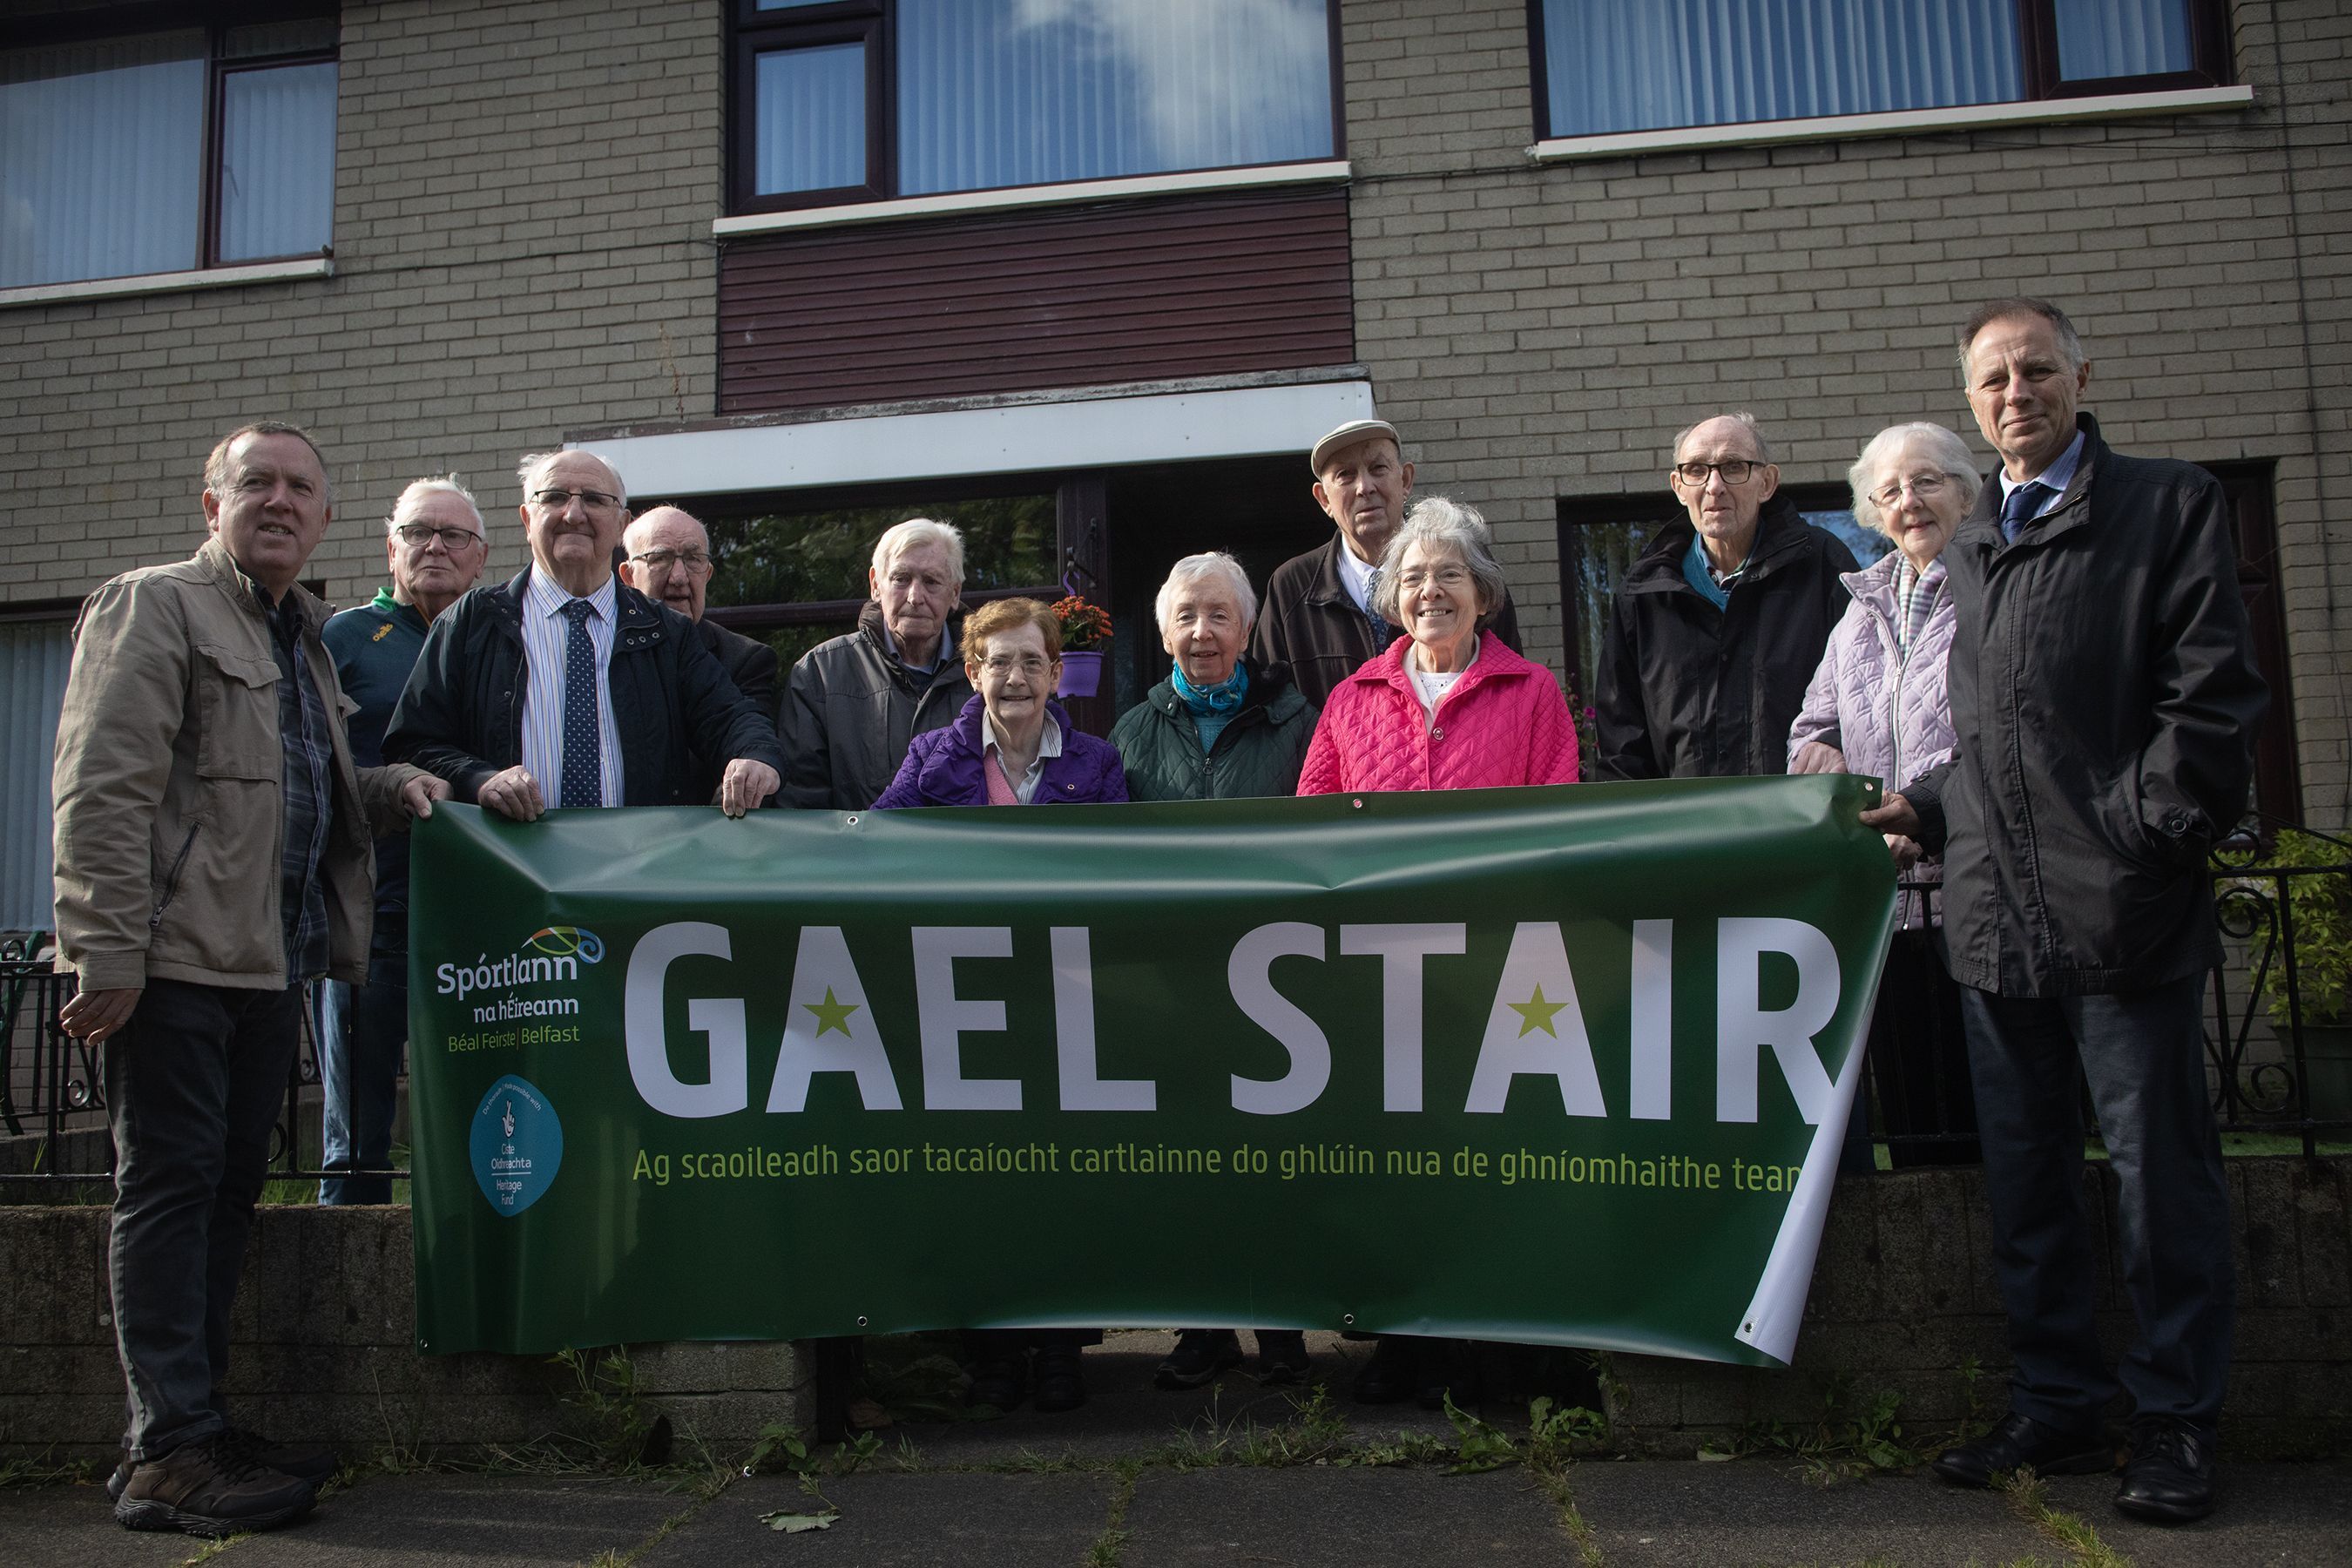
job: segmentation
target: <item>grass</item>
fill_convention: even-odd
[[[2074,1568],[2131,1568],[2131,1560],[2106,1545],[2085,1521],[2051,1506],[2043,1481],[2027,1469],[1996,1479],[1996,1485],[2018,1516],[2074,1556]]]

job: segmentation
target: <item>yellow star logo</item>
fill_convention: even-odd
[[[838,1002],[832,988],[828,986],[822,1004],[803,1004],[819,1020],[816,1035],[821,1036],[827,1031],[837,1031],[846,1037],[851,1033],[846,1026],[847,1016],[857,1008],[857,1005]]]
[[[1558,1039],[1552,1018],[1568,1004],[1548,1002],[1539,984],[1535,989],[1531,999],[1526,1003],[1507,1005],[1521,1015],[1523,1022],[1518,1035],[1522,1037],[1538,1028]]]

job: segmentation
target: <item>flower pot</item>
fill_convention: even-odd
[[[1096,696],[1100,685],[1103,654],[1098,650],[1066,651],[1062,656],[1062,673],[1055,695],[1064,698],[1085,698]]]
[[[2318,1121],[2352,1120],[2352,1023],[2330,1024],[2305,1023],[2302,1032],[2305,1069],[2305,1101],[2310,1117]]]

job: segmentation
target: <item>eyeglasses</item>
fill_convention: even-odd
[[[666,572],[674,565],[683,566],[689,574],[700,575],[711,572],[715,563],[710,554],[703,551],[677,551],[667,549],[655,549],[639,553],[629,558],[656,572]]]
[[[1711,473],[1719,476],[1727,486],[1743,486],[1759,470],[1768,465],[1759,460],[1735,458],[1712,463],[1694,461],[1675,464],[1673,472],[1685,483],[1696,488],[1705,486]]]
[[[1432,583],[1449,591],[1457,590],[1469,582],[1471,574],[1466,568],[1457,565],[1449,565],[1430,573],[1418,570],[1400,572],[1396,580],[1401,593],[1410,594]]]
[[[1017,671],[1033,679],[1042,677],[1050,667],[1050,661],[1039,655],[1031,654],[1020,656],[992,655],[984,661],[982,668],[990,676],[1001,679]]]
[[[1891,508],[1897,504],[1906,488],[1914,497],[1923,500],[1930,500],[1943,492],[1951,483],[1950,478],[1943,473],[1929,472],[1914,475],[1870,492],[1870,500],[1882,509]]]
[[[404,544],[413,549],[422,549],[436,539],[447,553],[456,554],[486,542],[478,532],[460,527],[438,527],[416,523],[398,525],[393,531]]]
[[[586,510],[593,512],[607,511],[618,506],[620,498],[606,492],[583,489],[580,490],[549,488],[533,493],[529,499],[532,504],[549,510],[564,510],[572,500],[577,500]]]

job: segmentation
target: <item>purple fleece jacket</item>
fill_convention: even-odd
[[[984,805],[989,804],[982,761],[984,699],[974,694],[950,725],[915,736],[894,782],[874,804],[873,809],[946,805]],[[1063,754],[1047,760],[1031,805],[1126,802],[1129,798],[1118,752],[1106,741],[1076,731],[1059,704],[1048,699],[1048,711],[1062,734]]]

